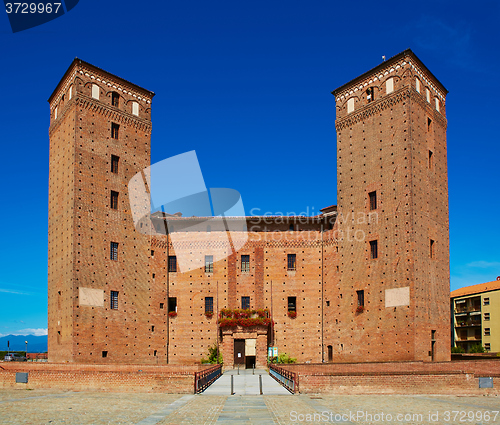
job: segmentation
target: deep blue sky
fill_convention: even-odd
[[[452,289],[496,279],[500,272],[499,176],[500,142],[498,132],[498,76],[500,67],[499,30],[500,10],[498,1],[341,2],[327,1],[160,1],[150,2],[82,0],[70,13],[47,24],[12,35],[6,13],[0,13],[1,83],[2,100],[0,106],[3,173],[0,218],[3,225],[0,248],[0,333],[41,333],[46,329],[48,156],[49,105],[46,101],[75,56],[155,92],[153,110],[152,162],[194,149],[198,155],[207,187],[229,187],[240,191],[248,214],[255,207],[261,213],[317,213],[320,208],[336,203],[336,148],[334,99],[330,91],[380,63],[382,55],[391,56],[410,47],[449,90],[447,105]]]

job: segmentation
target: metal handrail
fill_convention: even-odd
[[[218,364],[208,369],[202,370],[204,371],[195,372],[194,381],[194,395],[203,391],[222,375],[222,365]]]
[[[278,382],[288,390],[292,393],[299,393],[299,386],[298,373],[292,372],[285,369],[277,366],[272,363],[269,367],[269,374]]]

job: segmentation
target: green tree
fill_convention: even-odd
[[[484,347],[480,344],[476,344],[472,346],[470,350],[470,353],[483,353],[485,352]]]
[[[465,353],[465,351],[463,347],[458,346],[456,347],[452,347],[451,349],[451,353]]]

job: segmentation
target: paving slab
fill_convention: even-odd
[[[201,394],[205,395],[231,395],[231,375],[233,378],[233,385],[234,395],[260,395],[259,376],[262,375],[262,386],[264,395],[290,395],[290,392],[270,376],[266,370],[256,369],[254,372],[250,369],[243,369],[239,371],[235,370],[224,371],[226,372]]]

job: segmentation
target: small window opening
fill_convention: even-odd
[[[369,197],[369,200],[370,210],[376,210],[377,208],[377,196],[376,191],[375,191],[368,193]]]
[[[119,135],[119,124],[113,123],[111,125],[111,138],[116,139],[118,139]]]
[[[249,272],[250,270],[250,256],[248,255],[242,255],[241,258],[241,271],[244,272]]]
[[[488,298],[484,298],[483,301],[483,305],[489,305],[490,303],[490,301],[489,296]]]
[[[213,297],[205,297],[205,313],[213,313],[214,309]]]
[[[118,259],[118,243],[114,242],[111,242],[110,245],[110,259],[114,261],[117,261]]]
[[[156,358],[157,354],[157,350],[154,350],[154,355]]]
[[[429,118],[427,120],[427,131],[430,132],[431,130],[432,124],[432,120],[433,119]]]
[[[168,300],[168,312],[177,312],[177,298],[175,297],[169,297]]]
[[[295,312],[297,311],[297,304],[296,297],[292,296],[294,297],[288,297],[288,311]]]
[[[177,261],[176,256],[169,256],[168,259],[168,271],[171,272],[177,272]]]
[[[118,173],[119,157],[114,155],[112,155],[111,158],[111,172],[116,174]]]
[[[118,291],[111,291],[110,296],[110,308],[114,310],[117,310],[118,308]]]
[[[484,335],[486,336],[490,336],[490,328],[484,328]]]
[[[369,87],[366,91],[367,99],[367,103],[369,103],[373,101],[374,99],[374,89],[373,87]]]
[[[164,303],[160,303],[159,306],[160,309],[164,309]]]
[[[357,296],[357,306],[360,307],[364,307],[364,290],[358,290],[357,292],[356,290]]]
[[[119,94],[115,92],[112,92],[112,106],[117,107],[119,106]]]
[[[102,358],[106,358],[108,354],[108,351],[102,351]]]
[[[118,199],[119,193],[115,191],[111,191],[110,204],[110,208],[113,209],[117,210],[118,208]]]
[[[250,309],[250,297],[248,296],[243,296],[242,298],[241,296],[241,301],[242,309],[245,310]]]
[[[431,259],[434,258],[435,254],[435,241],[431,239],[430,238],[429,251],[429,256]]]
[[[428,152],[428,168],[431,169],[433,168],[433,153],[430,149]]]
[[[287,257],[287,270],[291,271],[295,271],[296,269],[296,254],[288,254]]]
[[[155,328],[155,327],[153,324],[151,327],[151,332],[154,332]]]
[[[205,257],[205,273],[213,273],[213,255],[208,255],[206,256]]]
[[[370,258],[373,259],[377,259],[378,257],[378,241],[376,240],[372,241],[370,241]]]

